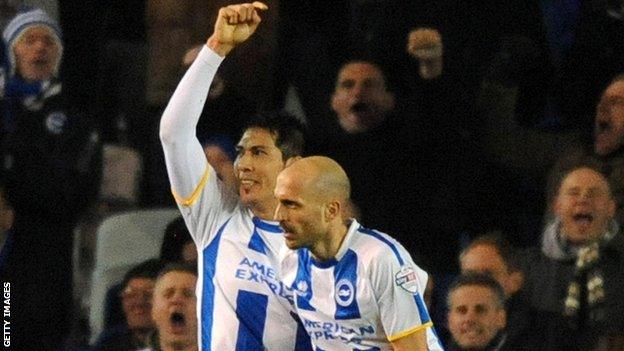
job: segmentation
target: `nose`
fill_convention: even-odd
[[[274,220],[277,221],[282,221],[284,218],[283,210],[281,205],[278,202],[274,215]]]
[[[252,159],[247,152],[244,152],[236,159],[235,166],[236,171],[239,172],[249,171],[253,170],[253,163],[251,159]]]
[[[171,296],[170,303],[176,305],[180,305],[184,304],[185,299],[184,292],[182,291],[177,291]]]
[[[364,93],[364,89],[363,84],[359,83],[354,84],[353,88],[352,89],[352,95],[357,98],[361,98]]]
[[[51,45],[50,45],[44,40],[39,39],[34,41],[33,46],[37,51],[47,51],[48,49]]]
[[[467,325],[465,326],[470,326],[474,324],[476,319],[476,315],[475,311],[471,310],[470,310],[463,315],[461,319],[462,324]]]
[[[593,196],[593,193],[588,189],[581,191],[578,197],[577,196],[577,201],[583,203],[587,202],[591,200]]]

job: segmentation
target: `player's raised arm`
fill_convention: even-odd
[[[178,85],[163,114],[160,124],[160,138],[163,145],[168,172],[173,192],[177,202],[183,205],[190,205],[200,191],[208,176],[206,159],[201,146],[195,135],[196,126],[204,106],[211,83],[218,68],[223,59],[234,47],[248,39],[256,30],[260,22],[259,10],[264,10],[268,7],[259,1],[252,4],[231,5],[220,9],[212,36],[208,39],[207,44],[201,51]]]

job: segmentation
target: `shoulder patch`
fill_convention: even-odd
[[[57,135],[62,133],[64,129],[67,120],[67,116],[63,112],[59,111],[51,112],[47,117],[45,122],[47,130],[51,133]]]
[[[419,281],[418,276],[416,272],[413,267],[405,266],[400,271],[395,274],[395,281],[396,285],[413,294],[418,293]]]

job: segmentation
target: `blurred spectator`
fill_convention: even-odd
[[[155,332],[150,339],[150,351],[194,351],[198,350],[196,299],[195,293],[196,289],[197,275],[196,267],[179,264],[171,264],[164,268],[157,279],[154,291],[152,315],[156,328]]]
[[[166,227],[161,245],[159,260],[164,264],[173,263],[180,263],[197,264],[197,250],[194,242],[182,218],[178,217],[169,223]],[[122,284],[117,284],[108,290],[105,302],[105,327],[114,327],[124,322],[121,299],[119,293],[123,288]],[[155,264],[153,269],[160,267],[160,264]]]
[[[119,325],[109,328],[103,332],[94,348],[98,351],[131,351],[140,350],[146,347],[149,335],[154,330],[154,324],[151,316],[152,310],[152,297],[155,283],[158,272],[162,269],[163,265],[159,260],[153,259],[144,262],[129,270],[124,277],[119,289],[110,290],[120,295],[123,313],[123,322]]]
[[[365,58],[378,64],[385,71],[386,84],[395,87],[394,92],[399,100],[411,95],[410,90],[412,81],[417,77],[418,65],[405,51],[405,40],[410,29],[423,26],[439,29],[440,35],[445,36],[447,27],[442,23],[447,11],[453,9],[448,0],[413,0],[407,1],[385,0],[342,0],[325,3],[306,1],[280,2],[279,55],[279,82],[284,91],[296,93],[312,135],[326,133],[326,126],[333,123],[333,117],[328,107],[336,74],[344,63],[355,58]]]
[[[544,228],[541,249],[530,250],[525,256],[526,290],[534,308],[541,312],[539,320],[543,321],[544,338],[548,343],[542,350],[591,350],[609,345],[609,350],[621,349],[624,332],[624,320],[620,317],[624,312],[623,294],[624,286],[624,274],[621,268],[624,264],[624,239],[620,225],[615,219],[616,204],[609,182],[596,165],[585,161],[562,175],[556,185],[557,191],[552,203],[552,209],[555,219]]]
[[[384,124],[395,106],[394,94],[390,91],[383,73],[377,65],[371,62],[361,61],[354,61],[344,65],[337,78],[334,92],[331,101],[332,110],[336,113],[340,127],[348,134],[357,134],[367,132]]]
[[[16,317],[14,343],[19,346],[23,336],[30,348],[44,350],[56,348],[61,344],[69,328],[69,313],[72,295],[72,231],[79,215],[93,198],[99,177],[99,136],[86,117],[78,113],[65,98],[58,72],[63,52],[63,42],[58,24],[40,9],[24,9],[3,30],[3,41],[6,48],[6,65],[0,69],[2,125],[0,137],[0,155],[1,169],[7,185],[7,195],[14,207],[15,215],[13,250],[17,262],[28,262],[12,272],[24,303],[15,309],[22,312]]]
[[[518,93],[517,87],[506,87],[499,82],[485,82],[482,88],[479,106],[484,120],[483,144],[490,157],[513,173],[524,175],[537,191],[531,192],[542,194],[550,171],[550,182],[561,174],[562,170],[588,155],[595,155],[606,163],[605,173],[612,181],[613,193],[617,200],[618,209],[616,213],[618,220],[624,220],[624,157],[624,111],[622,103],[624,99],[624,75],[617,75],[604,90],[596,108],[593,131],[593,140],[591,140],[591,130],[572,130],[557,133],[541,131],[520,126],[514,118],[514,108]],[[529,199],[532,203],[525,202],[517,206],[515,211],[517,217],[530,216],[538,223],[545,210],[545,202],[550,203],[552,194],[548,197],[533,196]],[[539,228],[523,226],[521,232],[539,232]],[[526,238],[522,244],[531,244],[537,238]],[[516,229],[522,224],[516,223]]]
[[[505,293],[505,305],[507,313],[506,333],[508,342],[513,345],[521,344],[533,336],[532,329],[532,312],[530,308],[530,304],[522,287],[524,283],[524,273],[520,270],[517,254],[509,242],[499,232],[480,236],[474,239],[461,253],[459,259],[462,274],[476,273],[489,275],[497,281]]]
[[[624,69],[624,22],[612,16],[613,6],[602,0],[531,1],[514,0],[510,1],[491,1],[475,3],[459,2],[457,13],[460,17],[455,22],[461,25],[458,37],[464,39],[459,46],[460,69],[465,69],[470,77],[469,92],[478,92],[484,78],[488,90],[492,90],[492,81],[501,86],[502,93],[488,96],[485,101],[481,95],[478,101],[485,118],[482,134],[485,149],[501,175],[496,188],[506,188],[505,197],[500,200],[500,207],[508,209],[497,216],[506,232],[519,234],[516,244],[531,245],[537,238],[526,233],[539,233],[546,202],[543,196],[547,171],[566,148],[585,143],[584,137],[588,137],[592,118],[591,113],[603,88],[613,76]],[[495,123],[488,114],[498,110]],[[508,115],[501,118],[500,111]],[[516,214],[509,217],[505,212]]]
[[[336,114],[334,121],[326,127],[326,133],[308,135],[309,146],[306,153],[326,155],[336,160],[345,170],[352,181],[352,200],[355,206],[353,213],[359,212],[365,221],[385,232],[397,233],[398,239],[409,248],[409,244],[397,229],[396,225],[401,223],[401,219],[394,218],[393,207],[400,205],[395,199],[409,186],[403,180],[408,173],[405,169],[408,155],[398,150],[405,150],[407,143],[406,128],[402,126],[403,120],[395,111],[395,99],[394,94],[387,85],[384,74],[376,64],[368,61],[353,61],[344,65],[337,78],[334,92],[331,101],[331,106]]]
[[[505,297],[503,289],[491,276],[474,273],[458,276],[451,286],[448,295],[448,321],[452,339],[447,344],[447,350],[452,351],[478,351],[531,350],[528,348],[523,348],[521,344],[512,344],[508,338],[505,330],[506,322]]]
[[[345,170],[352,181],[352,200],[359,208],[362,220],[386,232],[392,232],[421,265],[434,274],[456,272],[455,259],[459,251],[458,234],[468,224],[463,202],[473,201],[473,197],[467,195],[473,190],[469,184],[474,177],[468,175],[466,165],[472,164],[467,147],[463,147],[457,132],[435,116],[406,112],[403,106],[399,106],[382,70],[377,64],[371,61],[362,60],[347,62],[339,72],[331,99],[331,107],[336,114],[332,124],[326,126],[326,133],[309,135],[309,154],[326,155],[336,160]],[[441,280],[436,280],[440,287],[447,285]]]

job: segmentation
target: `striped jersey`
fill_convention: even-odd
[[[277,275],[280,249],[284,244],[282,231],[276,223],[261,220],[239,202],[237,194],[222,183],[214,170],[206,161],[202,148],[195,136],[195,127],[213,77],[222,59],[205,47],[178,86],[161,119],[161,137],[173,194],[198,249],[199,280],[197,284],[199,339],[200,351],[242,350],[310,350],[309,339],[294,312],[292,290],[281,283]]]
[[[392,350],[391,342],[425,328],[429,350],[443,350],[432,327],[432,323],[422,298],[427,280],[427,274],[415,264],[405,249],[388,235],[362,227],[357,221],[352,220],[345,238],[335,258],[328,261],[318,261],[314,259],[308,249],[291,250],[282,248],[280,269],[283,282],[294,290],[296,309],[316,351],[329,350]]]

